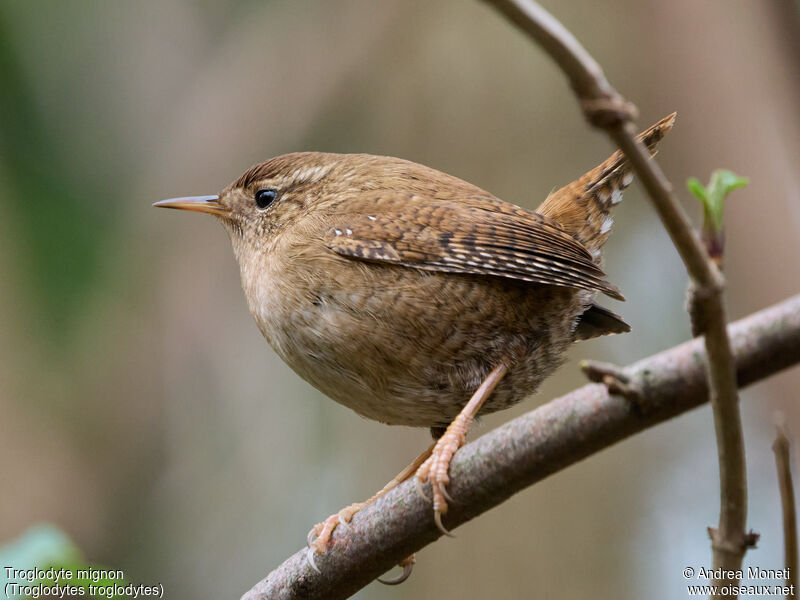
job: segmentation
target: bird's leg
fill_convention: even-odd
[[[422,453],[408,466],[373,496],[364,502],[356,503],[344,508],[317,525],[309,532],[308,539],[309,552],[308,559],[313,568],[318,571],[314,562],[314,555],[324,553],[334,530],[342,523],[347,524],[357,512],[415,474],[419,484],[431,482],[433,491],[434,517],[438,527],[443,533],[450,535],[441,523],[441,515],[447,512],[446,487],[449,482],[449,464],[454,454],[464,442],[466,434],[473,419],[508,370],[507,365],[501,364],[492,370],[476,391],[462,410],[447,428],[440,438]],[[383,583],[399,583],[407,578],[414,561],[414,554],[398,564],[405,569],[403,575],[396,580]]]
[[[501,363],[491,371],[472,396],[469,401],[447,428],[445,432],[435,444],[431,454],[418,469],[416,476],[418,484],[422,484],[430,482],[433,495],[434,519],[439,529],[446,535],[452,535],[442,526],[441,515],[446,513],[448,508],[446,488],[450,481],[448,472],[451,460],[456,451],[464,444],[466,434],[474,417],[508,370],[507,366]]]
[[[436,444],[434,443],[418,456],[414,461],[383,487],[380,491],[364,502],[356,503],[346,507],[315,526],[308,534],[309,549],[318,554],[324,553],[333,532],[340,523],[349,523],[353,516],[365,506],[378,499],[398,485],[411,477],[430,456]],[[309,558],[314,560],[310,553]]]

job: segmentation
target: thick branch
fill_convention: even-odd
[[[624,153],[646,189],[692,280],[693,304],[701,318],[694,325],[705,335],[711,398],[719,459],[721,504],[719,528],[711,532],[714,555],[714,569],[739,570],[747,545],[745,532],[747,507],[746,470],[743,438],[734,369],[729,340],[726,333],[726,320],[722,296],[724,280],[695,233],[685,212],[672,193],[671,185],[644,145],[636,137],[636,130],[632,121],[635,111],[608,82],[599,66],[571,33],[533,0],[486,0],[536,41],[558,64],[570,81],[590,122],[606,131]]]
[[[698,338],[624,368],[628,381],[642,393],[635,405],[620,396],[611,396],[603,384],[589,384],[515,419],[462,448],[455,456],[450,471],[452,478],[450,493],[454,499],[444,524],[451,529],[496,506],[524,488],[627,437],[707,402],[704,347]],[[322,574],[315,572],[307,562],[305,549],[296,553],[243,596],[243,600],[335,599],[348,597],[405,558],[440,537],[429,504],[418,496],[414,482],[408,481],[356,514],[349,526],[335,529],[330,549],[316,560]],[[800,295],[730,325],[739,386],[749,385],[800,361]]]

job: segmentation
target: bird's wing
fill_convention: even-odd
[[[411,195],[393,195],[362,203],[363,209],[354,210],[350,203],[346,211],[330,214],[330,226],[325,235],[325,242],[330,249],[343,256],[368,261],[394,264],[428,270],[494,276],[550,285],[597,290],[620,300],[625,299],[617,288],[603,279],[604,273],[593,261],[587,249],[547,217],[492,198],[466,198],[462,201],[437,200]]]

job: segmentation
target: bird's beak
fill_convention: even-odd
[[[226,216],[231,211],[219,203],[219,195],[209,195],[207,196],[185,197],[167,199],[154,203],[153,206],[166,208],[179,209],[207,213],[218,216]]]

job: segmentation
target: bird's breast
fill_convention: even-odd
[[[503,359],[513,367],[486,407],[488,411],[507,407],[533,391],[540,381],[561,362],[561,355],[572,340],[572,329],[581,308],[572,289],[523,284],[494,278],[438,273],[397,266],[371,264],[323,255],[291,265],[291,254],[264,263],[254,272],[243,268],[242,277],[250,309],[264,337],[291,368],[322,392],[366,417],[386,423],[422,426],[445,425],[455,416],[486,375]]]

